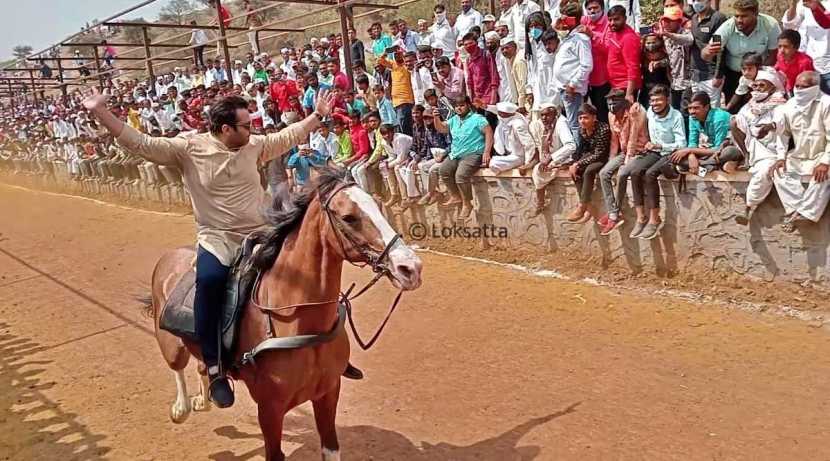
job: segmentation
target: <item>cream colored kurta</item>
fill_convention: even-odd
[[[182,171],[184,184],[190,194],[197,228],[197,242],[225,265],[231,264],[245,235],[266,225],[262,212],[266,196],[261,184],[257,167],[259,163],[263,164],[286,153],[292,147],[301,144],[317,124],[313,117],[294,124],[278,133],[265,136],[251,136],[249,144],[236,151],[232,151],[210,133],[199,134],[187,133],[174,138],[150,137],[126,126],[117,140],[126,150],[151,162],[178,167]]]
[[[812,175],[813,170],[818,163],[830,164],[830,97],[822,96],[805,107],[797,106],[794,100],[790,100],[781,107],[780,120],[776,125],[779,138],[777,153],[778,159],[787,159],[787,168],[798,172],[803,175]],[[787,149],[791,137],[796,147],[789,151]]]

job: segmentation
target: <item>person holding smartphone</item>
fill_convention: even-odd
[[[704,92],[709,95],[712,107],[717,108],[721,106],[721,90],[723,82],[722,74],[718,74],[717,63],[705,60],[702,56],[702,51],[714,38],[715,32],[727,19],[724,15],[712,7],[710,0],[694,0],[690,4],[694,13],[691,19],[691,32],[693,39],[690,49],[692,92]]]

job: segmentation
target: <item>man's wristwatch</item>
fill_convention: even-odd
[[[315,111],[311,114],[314,115],[318,120],[318,121],[322,122],[324,119],[324,117],[316,111]]]

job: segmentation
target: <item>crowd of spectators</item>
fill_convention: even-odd
[[[792,0],[781,21],[760,12],[757,0],[734,0],[735,16],[722,15],[715,0],[664,0],[662,17],[653,25],[643,25],[638,1],[547,1],[544,10],[533,0],[500,0],[499,16],[479,13],[470,0],[464,0],[452,19],[442,4],[435,5],[433,20],[418,19],[416,31],[403,19],[371,25],[365,45],[355,32],[312,39],[302,47],[283,47],[275,57],[260,51],[255,34],[251,34],[252,53],[231,63],[194,52],[194,64],[158,77],[154,82],[112,78],[105,86],[112,110],[134,128],[151,135],[173,137],[184,131],[207,131],[207,114],[216,99],[233,94],[248,99],[252,133],[273,134],[310,113],[321,89],[335,93],[337,109],[317,134],[262,169],[263,185],[304,187],[316,166],[332,165],[348,169],[354,180],[388,208],[436,205],[455,208],[461,220],[473,212],[472,177],[484,167],[497,174],[516,173],[531,178],[537,195],[532,218],[547,209],[546,186],[559,175],[570,177],[578,189],[579,205],[566,216],[573,224],[596,222],[604,236],[622,227],[624,208],[634,208],[636,220],[628,236],[651,240],[662,231],[659,179],[748,170],[747,211],[736,220],[745,225],[774,186],[785,208],[784,231],[792,232],[800,223],[819,221],[830,198],[827,176],[830,153],[830,14],[818,0]],[[79,90],[65,98],[44,98],[39,106],[20,106],[0,121],[4,163],[12,169],[27,164],[47,172],[53,163],[65,163],[75,179],[97,177],[112,181],[164,181],[175,174],[131,156],[101,132],[84,112]],[[346,46],[351,57],[353,79],[344,72]],[[209,42],[195,30],[191,43]]]

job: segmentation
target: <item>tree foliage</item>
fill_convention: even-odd
[[[195,11],[195,7],[190,0],[170,0],[160,11],[159,16],[159,20],[178,24],[184,24],[186,21],[187,15]]]
[[[32,46],[26,45],[16,45],[12,51],[14,56],[19,59],[25,58],[33,52]]]

